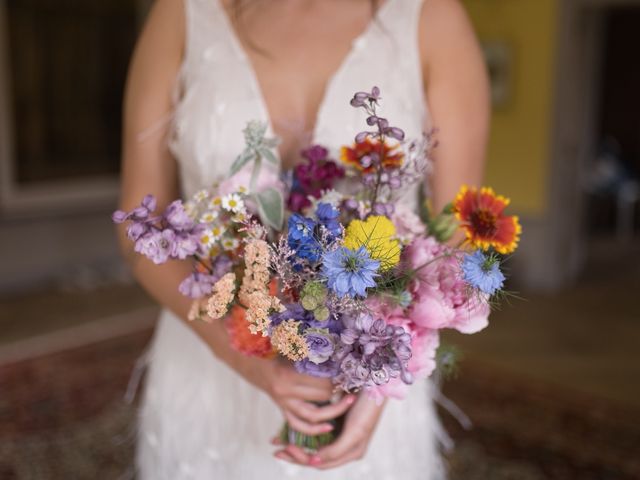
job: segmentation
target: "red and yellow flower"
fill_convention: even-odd
[[[504,215],[503,211],[509,205],[510,200],[500,195],[496,195],[492,188],[486,187],[478,189],[464,185],[459,192],[453,204],[453,209],[456,217],[460,223],[466,234],[467,243],[476,248],[486,250],[492,247],[501,254],[507,254],[512,252],[516,249],[521,231],[521,226],[517,216],[510,216]]]
[[[346,164],[354,167],[361,172],[368,173],[374,171],[374,165],[363,166],[362,158],[374,154],[380,154],[380,142],[366,138],[365,140],[352,146],[342,146],[340,153],[340,160]],[[386,168],[398,168],[402,165],[404,157],[402,151],[395,146],[385,142],[382,147],[382,154],[383,158],[382,165]]]

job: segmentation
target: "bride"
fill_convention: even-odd
[[[243,146],[242,130],[249,119],[267,121],[271,134],[282,138],[278,150],[285,170],[299,162],[299,150],[313,142],[327,146],[334,152],[363,128],[363,117],[348,104],[354,92],[379,86],[383,95],[382,114],[404,129],[410,139],[424,130],[436,126],[438,145],[430,189],[435,209],[451,199],[462,183],[477,184],[481,181],[488,127],[488,86],[480,51],[466,15],[457,0],[156,0],[134,53],[126,92],[121,209],[130,210],[147,192],[157,196],[160,210],[176,197],[188,196],[222,178]],[[329,381],[299,374],[285,363],[242,356],[229,346],[223,324],[186,323],[190,301],[178,292],[178,284],[190,271],[190,265],[178,261],[158,267],[134,253],[121,231],[122,247],[140,284],[164,307],[149,354],[149,371],[140,418],[136,468],[141,479],[278,479],[293,476],[308,479],[431,479],[444,477],[437,444],[438,427],[427,382],[414,384],[407,399],[378,405],[364,396],[346,396],[338,402],[321,408],[309,402],[328,400],[333,392]],[[333,444],[312,455],[296,447],[270,444],[284,418],[297,430],[311,435],[330,430],[329,420],[347,414],[343,431]],[[409,191],[403,200],[409,208],[417,208],[417,191]]]

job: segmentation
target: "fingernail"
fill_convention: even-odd
[[[314,456],[310,458],[309,463],[310,464],[315,466],[321,464],[322,462],[321,458],[318,456]]]
[[[356,398],[357,397],[351,396],[347,398],[347,403],[349,404],[353,404],[355,402]]]
[[[323,424],[322,431],[324,432],[328,432],[332,431],[334,427],[332,425],[328,424],[324,425]]]

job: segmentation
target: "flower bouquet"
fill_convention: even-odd
[[[377,399],[404,396],[409,385],[434,373],[440,330],[448,328],[471,334],[487,326],[491,303],[501,295],[505,278],[499,267],[504,255],[514,252],[521,230],[517,217],[504,215],[508,200],[487,188],[462,187],[456,198],[439,213],[422,219],[409,207],[398,201],[399,193],[424,180],[430,169],[431,136],[406,141],[404,132],[379,115],[380,91],[374,87],[371,92],[357,92],[351,100],[352,107],[362,109],[369,129],[356,135],[354,144],[341,148],[339,164],[322,146],[313,146],[302,153],[304,161],[291,171],[280,175],[275,140],[266,138],[266,125],[251,121],[245,130],[246,148],[233,163],[229,177],[207,190],[198,191],[187,203],[176,199],[162,214],[156,214],[155,198],[148,196],[131,212],[116,211],[113,218],[116,223],[128,222],[127,235],[135,244],[135,251],[159,264],[172,259],[193,259],[194,272],[179,285],[180,292],[195,299],[188,317],[193,321],[224,321],[234,347],[245,354],[266,357],[279,355],[291,361],[299,372],[331,379],[337,392],[363,392]],[[313,450],[332,441],[332,433],[311,437],[300,434],[284,426],[282,439]]]

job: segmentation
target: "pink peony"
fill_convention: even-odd
[[[416,299],[409,312],[409,318],[417,325],[422,328],[434,329],[438,329],[450,327],[455,318],[456,314],[455,310],[447,300],[444,294],[437,288],[432,288],[423,282],[422,288],[416,292]]]
[[[473,334],[482,330],[488,326],[488,320],[490,312],[490,307],[486,299],[481,297],[477,294],[472,293],[467,302],[456,307],[456,316],[451,327],[462,333],[467,334]]]
[[[440,344],[439,332],[436,330],[429,330],[428,329],[415,331],[411,344],[412,348],[412,357],[409,363],[409,371],[413,374],[416,379],[423,379],[428,377],[432,374],[436,367],[436,352]]]
[[[439,243],[432,237],[418,237],[406,248],[404,254],[408,261],[411,267],[416,268],[421,267],[437,257],[440,256],[448,250],[448,247],[444,246]]]
[[[418,327],[433,329],[452,328],[464,333],[476,333],[487,326],[490,309],[486,299],[469,288],[463,278],[458,253],[448,247],[442,245],[432,238],[417,238],[406,250],[405,256],[411,267],[420,268],[411,286],[414,302],[409,311],[408,316]]]

